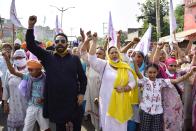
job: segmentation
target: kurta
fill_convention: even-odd
[[[100,120],[101,126],[103,131],[127,131],[127,122],[123,123],[124,124],[119,123],[116,119],[111,117],[107,115],[108,108],[112,92],[114,88],[114,82],[116,78],[117,74],[117,70],[116,70],[110,66],[107,62],[107,61],[96,58],[96,56],[93,56],[89,55],[89,61],[90,65],[93,69],[101,74],[103,73],[103,77],[102,79],[100,91],[99,96],[99,102]],[[132,81],[128,83],[133,87],[135,86],[135,83],[133,75],[130,72],[129,75],[131,80],[132,78]]]
[[[91,121],[94,127],[98,130],[99,128],[99,114],[98,105],[96,105],[94,101],[95,101],[95,98],[99,98],[99,90],[101,82],[100,77],[100,75],[90,67],[87,70],[87,75],[88,81],[86,95],[86,107],[85,109],[87,113],[90,113],[91,117]]]
[[[27,103],[26,99],[21,95],[18,89],[18,85],[20,84],[21,80],[22,79],[18,77],[8,73],[8,77],[7,77],[5,85],[6,85],[3,92],[3,100],[9,100],[9,112],[8,116],[7,121],[8,130],[16,131],[17,128],[21,130],[24,125],[24,120],[26,115]]]
[[[77,114],[79,107],[78,109],[77,96],[80,94],[85,94],[86,87],[87,83],[87,79],[82,67],[79,57],[72,55],[68,53],[66,56],[62,57],[57,54],[55,54],[51,51],[47,51],[36,45],[34,39],[33,29],[28,29],[26,35],[27,49],[40,59],[45,70],[46,76],[46,80],[44,94],[44,99],[43,113],[44,117],[49,118],[51,122],[59,123],[63,123],[70,120],[77,119],[75,115]]]
[[[183,105],[179,95],[175,87],[172,85],[174,87],[170,88],[164,88],[163,91],[163,99],[164,117],[164,131],[180,131],[182,130],[183,120]]]

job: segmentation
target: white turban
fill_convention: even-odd
[[[20,39],[19,41],[18,37],[14,42],[14,45],[17,44],[21,45],[22,43]]]
[[[26,58],[27,57],[25,51],[22,49],[18,49],[20,50],[16,50],[14,53],[13,57],[25,57]]]

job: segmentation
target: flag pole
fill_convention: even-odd
[[[173,33],[174,37],[175,42],[177,40],[176,37],[176,31],[174,31]]]
[[[14,45],[15,35],[15,27],[13,23],[12,25],[12,27],[13,31],[12,29],[13,34],[12,41],[13,41],[13,45]]]

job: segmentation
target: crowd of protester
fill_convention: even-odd
[[[196,67],[196,50],[191,40],[185,50],[180,48],[178,42],[173,42],[173,48],[170,48],[169,43],[163,42],[152,42],[150,49],[147,55],[140,51],[135,50],[135,46],[140,42],[140,38],[135,38],[131,41],[125,44],[121,42],[121,30],[117,34],[116,47],[111,42],[110,38],[106,37],[103,46],[98,45],[98,35],[89,31],[85,34],[80,28],[81,40],[77,46],[70,48],[68,44],[68,37],[63,33],[57,34],[54,38],[54,42],[50,41],[44,44],[35,40],[34,33],[34,26],[37,20],[37,16],[29,16],[28,27],[26,34],[26,41],[22,43],[19,39],[15,40],[14,45],[7,43],[2,43],[2,54],[0,57],[0,95],[4,112],[8,114],[7,121],[7,125],[8,131],[33,131],[37,122],[39,130],[50,131],[49,121],[56,124],[56,131],[80,131],[83,117],[90,116],[91,123],[96,131],[192,131],[196,131],[196,79],[195,75]]]

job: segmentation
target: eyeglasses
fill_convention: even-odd
[[[64,44],[65,42],[66,44],[66,40],[64,39],[60,39],[62,40],[55,40],[56,45],[57,44],[60,43],[60,42]]]
[[[168,65],[171,67],[177,67],[177,65]]]

